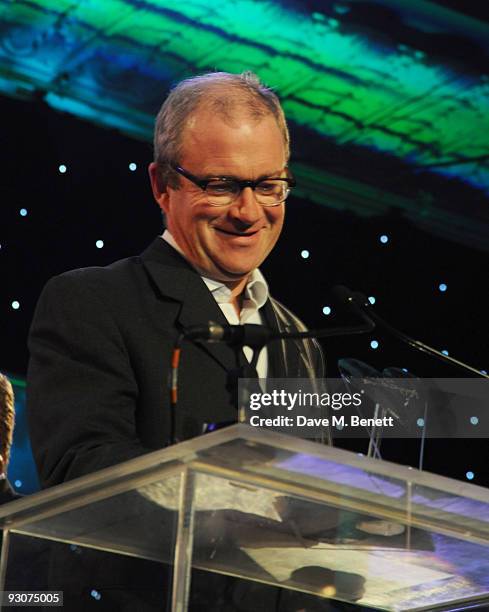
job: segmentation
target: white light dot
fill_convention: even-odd
[[[479,423],[479,420],[477,416],[472,416],[470,419],[470,423],[475,426],[476,425]]]
[[[128,165],[130,171],[135,171],[137,168],[137,164],[133,162],[129,163],[129,167]]]
[[[419,427],[423,427],[425,423],[424,419],[422,418],[418,418],[416,422],[418,426]]]
[[[467,471],[466,474],[466,478],[469,480],[473,480],[475,476],[475,474],[471,471]]]
[[[408,369],[406,368],[402,368],[402,371],[406,373],[408,373]]]
[[[447,356],[449,355],[449,354],[448,350],[444,349],[440,352],[443,354]]]
[[[305,259],[309,258],[310,254],[308,250],[302,250],[301,252],[301,256],[304,260]]]
[[[445,292],[447,289],[447,285],[445,283],[441,283],[438,288],[439,288],[440,293],[441,292]]]
[[[20,308],[20,303],[17,301],[12,301],[11,305],[12,309],[17,310]]]
[[[98,249],[102,249],[104,246],[104,241],[102,240],[97,240],[96,242],[96,246]]]
[[[27,216],[28,212],[26,208],[21,208],[19,212],[19,214],[23,217]]]
[[[374,304],[376,303],[376,298],[373,296],[369,296],[368,299],[369,303],[373,305]]]
[[[324,306],[322,310],[323,314],[326,315],[330,315],[331,313],[331,308],[328,306]]]
[[[101,595],[97,590],[93,589],[90,594],[93,598],[97,600],[97,601],[101,599]]]
[[[16,488],[20,488],[22,485],[22,481],[17,479],[16,481],[15,479],[14,485]]]
[[[486,375],[489,373],[485,370],[480,370],[480,371],[482,374]]]
[[[67,169],[67,166],[63,164],[60,164],[58,168],[59,172],[63,174],[66,173]]]
[[[379,345],[379,342],[376,340],[372,340],[370,343],[371,348],[373,349],[377,349]]]
[[[386,235],[381,235],[379,239],[382,244],[386,244],[389,240],[388,236]]]

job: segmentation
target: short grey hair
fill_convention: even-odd
[[[244,111],[257,121],[268,115],[274,116],[283,137],[287,162],[290,154],[290,137],[284,113],[277,95],[260,81],[259,77],[250,71],[239,74],[220,72],[209,73],[183,80],[175,86],[164,102],[156,118],[154,136],[154,161],[160,168],[160,180],[174,188],[178,188],[178,177],[169,165],[178,162],[182,152],[182,143],[185,126],[192,114],[199,108],[204,107],[216,113],[227,122],[231,122],[238,111]]]
[[[6,472],[9,459],[14,426],[14,396],[12,386],[7,377],[0,373],[0,453],[3,459],[3,467]]]

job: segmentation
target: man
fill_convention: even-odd
[[[268,286],[258,268],[276,244],[284,222],[285,201],[294,182],[287,167],[289,155],[289,134],[278,98],[252,74],[212,73],[181,82],[171,93],[160,110],[155,128],[155,158],[149,169],[153,195],[166,217],[167,230],[141,256],[123,260],[104,268],[81,269],[56,277],[48,283],[39,301],[30,335],[31,359],[28,378],[28,400],[32,445],[43,486],[49,486],[106,467],[169,444],[170,414],[167,383],[172,347],[179,331],[193,325],[216,321],[220,323],[265,323],[281,330],[302,328],[300,320],[268,295]],[[235,384],[236,357],[232,349],[224,344],[185,343],[179,377],[179,400],[176,417],[176,436],[179,441],[201,434],[204,424],[236,421],[237,411]],[[275,342],[262,352],[256,366],[260,376],[322,376],[322,352],[313,341],[287,343]]]
[[[31,330],[28,399],[32,445],[43,486],[50,486],[165,446],[170,440],[170,401],[167,384],[172,348],[180,330],[214,321],[223,324],[265,323],[279,330],[303,329],[302,323],[288,310],[269,296],[267,283],[258,269],[277,242],[284,222],[285,201],[294,182],[287,165],[289,156],[289,137],[285,119],[276,95],[251,74],[214,73],[181,82],[170,94],[157,117],[155,133],[155,158],[149,169],[153,194],[165,217],[167,229],[141,256],[122,260],[107,267],[76,270],[50,280],[40,299]],[[179,398],[176,417],[176,438],[182,440],[202,433],[204,424],[237,420],[236,355],[226,344],[185,343],[179,374]],[[73,554],[54,555],[52,584],[59,580],[72,609],[90,609],[85,585],[105,583],[111,585],[102,590],[106,609],[160,610],[166,571],[146,565],[134,572],[133,561],[95,558],[84,550],[85,566]],[[294,610],[276,589],[237,587],[231,579],[223,581],[211,573],[194,576],[191,610]],[[320,377],[324,374],[321,351],[314,341],[271,342],[255,364],[260,377]],[[238,354],[239,365],[244,366],[251,354]],[[236,599],[251,600],[241,606]]]
[[[0,373],[0,505],[21,497],[14,492],[9,483],[6,475],[10,456],[14,425],[14,396],[12,386],[9,380],[4,375]]]

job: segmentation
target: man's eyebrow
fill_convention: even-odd
[[[239,180],[236,176],[223,174],[224,173],[208,173],[204,175],[201,177],[205,180],[213,179],[220,178],[218,179],[233,180]]]
[[[262,180],[270,178],[281,178],[280,175],[284,170],[284,168],[280,168],[282,169],[267,173],[260,176],[255,180]]]

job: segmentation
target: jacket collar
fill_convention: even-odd
[[[141,261],[161,297],[178,302],[175,325],[178,329],[182,330],[192,326],[204,325],[212,321],[226,326],[227,321],[211,293],[200,276],[180,254],[158,236],[153,242],[141,255]],[[228,371],[236,368],[236,355],[234,349],[223,343],[208,343],[197,341],[198,345],[224,367]],[[241,350],[237,356],[241,363],[244,358]]]

